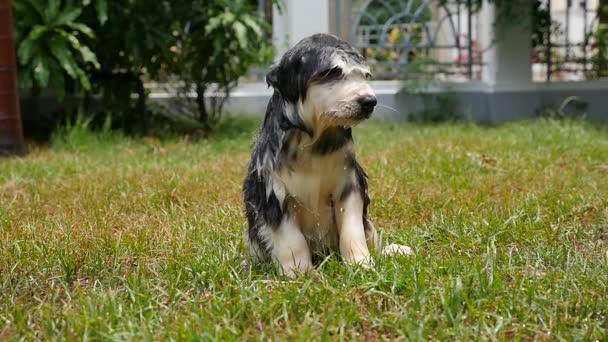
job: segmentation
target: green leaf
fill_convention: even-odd
[[[18,70],[18,77],[17,77],[19,89],[26,90],[33,88],[34,82],[31,69],[26,67],[27,68],[22,68]]]
[[[61,0],[48,0],[46,6],[44,10],[44,16],[46,23],[50,23],[55,21],[56,18],[60,12]]]
[[[82,45],[78,39],[73,35],[67,33],[63,31],[58,33],[69,42],[73,49],[79,52],[85,62],[93,64],[96,69],[100,69],[100,65],[95,54],[86,46]]]
[[[71,78],[76,79],[78,77],[76,69],[78,69],[74,56],[70,53],[64,40],[55,39],[49,42],[49,47],[52,54],[56,60],[62,68]]]
[[[48,85],[50,74],[49,66],[44,63],[44,59],[40,56],[35,57],[33,63],[33,72],[34,78],[39,86],[44,88]]]
[[[46,26],[41,25],[37,25],[33,27],[32,30],[28,36],[29,39],[36,40],[40,38],[44,33],[48,31],[49,28]]]
[[[78,18],[82,12],[81,8],[75,7],[74,7],[66,11],[65,9],[53,22],[53,24],[57,26],[73,24],[74,20]]]
[[[32,3],[21,1],[13,1],[14,17],[20,19],[14,23],[17,29],[23,28],[28,29],[32,27],[37,24],[39,24],[44,21],[40,16],[37,10],[34,8]]]
[[[226,12],[222,14],[221,13],[220,18],[224,24],[225,25],[227,25],[232,22],[235,21],[235,17],[234,13],[230,12]]]
[[[238,21],[234,22],[233,26],[237,40],[238,41],[241,48],[245,48],[248,46],[247,37],[247,29],[244,24]]]
[[[84,61],[93,64],[93,65],[96,69],[100,69],[100,65],[97,59],[95,54],[87,47],[85,46],[81,46],[81,48],[77,49],[80,53]]]
[[[89,90],[91,89],[91,85],[88,77],[86,73],[82,69],[78,68],[77,71],[78,76],[78,80],[85,90]]]
[[[45,60],[47,63],[49,69],[52,76],[49,80],[49,87],[56,91],[60,99],[63,99],[66,91],[65,86],[65,73],[61,67],[52,56],[49,55],[48,60],[46,57]]]
[[[36,12],[40,19],[40,23],[47,24],[51,21],[47,19],[45,13],[46,5],[44,1],[38,0],[32,0],[30,1],[31,7],[31,9]]]
[[[13,9],[15,16],[20,16],[30,12],[27,3],[19,1],[13,1],[12,6],[13,4]]]
[[[96,36],[95,35],[92,29],[88,26],[84,24],[80,23],[72,22],[74,23],[69,23],[65,25],[67,26],[82,33],[86,35],[90,38],[94,38]]]
[[[34,50],[36,47],[35,43],[33,41],[26,39],[20,43],[18,49],[17,54],[20,64],[26,65],[29,62]]]
[[[100,22],[102,26],[108,19],[108,17],[107,0],[96,0],[95,5],[99,22]]]
[[[40,45],[41,43],[37,41],[46,31],[47,33],[47,28],[43,26],[35,26],[30,33],[24,40],[20,42],[17,53],[19,60],[21,64],[27,64],[30,60],[34,54],[40,50]]]
[[[220,17],[214,17],[210,19],[208,24],[205,27],[205,33],[208,34],[212,31],[218,28],[221,23]]]
[[[240,19],[251,29],[252,30],[253,30],[257,37],[262,37],[263,35],[262,29],[260,25],[252,18],[247,15]]]

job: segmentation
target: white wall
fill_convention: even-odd
[[[329,7],[328,0],[281,0],[281,13],[275,4],[273,10],[273,38],[275,46],[277,49],[277,60],[290,47],[294,45],[302,39],[310,35],[317,33],[329,33]]]

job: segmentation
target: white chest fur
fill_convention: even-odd
[[[290,214],[296,215],[296,219],[300,229],[313,248],[322,247],[336,248],[338,243],[338,232],[335,220],[334,210],[341,210],[335,207],[336,199],[338,199],[346,182],[352,181],[354,176],[353,170],[348,167],[348,149],[344,148],[329,154],[320,155],[311,153],[310,148],[303,148],[298,151],[297,158],[290,160],[286,166],[275,172],[273,182],[274,192],[286,197]]]

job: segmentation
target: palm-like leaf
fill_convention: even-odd
[[[94,53],[78,37],[91,39],[95,37],[93,30],[88,26],[78,20],[82,13],[82,6],[71,1],[57,0],[23,0],[14,2],[16,16],[24,19],[17,21],[17,37],[24,37],[19,40],[18,55],[18,60],[21,67],[20,78],[30,78],[20,82],[20,85],[31,87],[35,85],[41,88],[48,87],[62,87],[62,89],[55,89],[62,95],[65,91],[65,75],[78,83],[85,89],[90,89],[90,82],[85,70],[88,64],[97,69],[100,66]],[[106,5],[101,4],[101,10]]]

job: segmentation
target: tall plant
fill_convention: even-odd
[[[236,0],[190,0],[180,8],[181,16],[187,19],[178,35],[180,38],[171,69],[185,81],[187,91],[195,88],[197,96],[198,120],[206,126],[212,126],[221,115],[224,103],[239,80],[253,66],[271,62],[272,50],[267,32],[268,26],[255,10],[250,1]]]
[[[241,77],[254,65],[269,62],[272,55],[267,23],[258,15],[255,0],[191,0],[161,1],[154,4],[143,0],[108,1],[104,0],[14,0],[19,61],[20,86],[34,92],[51,87],[61,96],[82,89],[86,91],[85,100],[92,94],[102,96],[104,110],[112,113],[118,123],[127,130],[134,128],[133,113],[139,113],[141,128],[147,131],[146,93],[144,87],[144,80],[156,80],[167,74],[170,81],[180,81],[197,90],[198,120],[211,127],[222,112],[224,102]],[[133,100],[132,93],[138,93],[138,101]]]
[[[144,133],[148,133],[149,117],[145,102],[147,97],[144,87],[144,79],[155,79],[168,63],[171,57],[170,47],[176,44],[176,38],[172,33],[175,22],[181,20],[175,16],[173,2],[163,1],[151,5],[148,1],[139,0],[109,1],[107,8],[107,17],[105,21],[95,20],[95,13],[89,10],[85,13],[96,34],[95,52],[101,67],[91,72],[94,82],[92,92],[101,96],[105,108],[112,113],[117,125],[128,131],[139,130]],[[137,94],[136,100],[131,96]]]
[[[21,88],[31,90],[35,93],[40,89],[49,87],[56,91],[60,97],[80,86],[87,90],[91,88],[89,69],[97,69],[101,66],[91,49],[95,36],[93,30],[85,23],[81,21],[83,8],[81,3],[68,0],[15,0],[13,4],[16,18],[15,22],[16,40],[18,42],[19,84]],[[98,0],[94,2],[96,15],[101,18],[105,17],[106,0]]]

